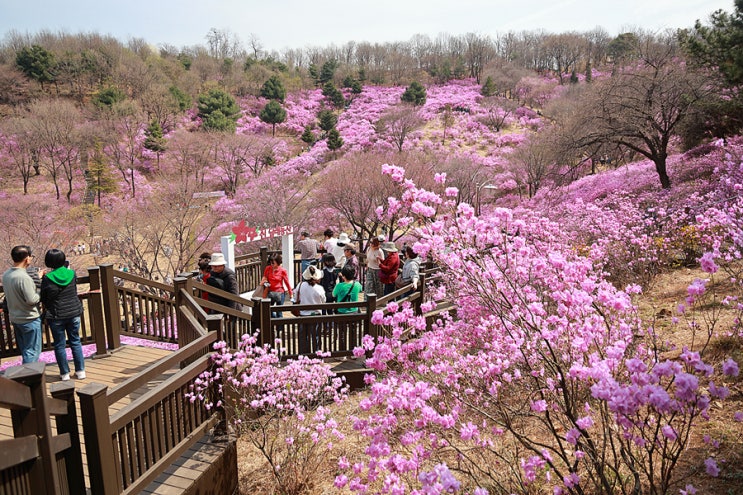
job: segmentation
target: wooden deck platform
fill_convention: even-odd
[[[77,390],[89,383],[99,383],[107,385],[112,388],[144,370],[154,362],[172,353],[172,351],[147,347],[133,346],[124,346],[119,350],[106,358],[86,359],[86,380],[73,380]],[[167,469],[165,473],[149,486],[145,493],[182,493],[184,488],[202,472],[208,470],[211,460],[219,454],[220,450],[202,439],[188,451],[176,464]],[[110,406],[110,413],[115,413],[135,399],[158,385],[170,375],[178,370],[173,368],[127,397]],[[0,409],[0,439],[12,438],[12,425],[9,410]],[[58,368],[55,362],[47,365],[45,374],[47,385],[60,381]],[[86,487],[90,487],[87,466],[87,461],[84,438],[81,442]],[[79,401],[76,401],[78,422],[82,438],[83,432]]]

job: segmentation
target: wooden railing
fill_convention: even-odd
[[[219,410],[207,410],[199,401],[192,403],[185,395],[200,374],[210,368],[209,351],[213,343],[221,339],[220,331],[208,331],[185,304],[179,310],[178,320],[184,333],[200,336],[179,350],[155,363],[145,371],[109,391],[107,386],[93,383],[78,391],[80,402],[92,493],[105,495],[138,493],[158,476],[221,419]],[[154,389],[137,398],[113,415],[108,415],[110,406],[176,366],[183,367]]]
[[[95,343],[99,345],[95,354],[106,354],[105,336],[103,332],[103,314],[101,298],[101,288],[98,267],[88,267],[89,275],[75,278],[80,291],[78,295],[83,305],[83,312],[80,317],[81,323],[79,332],[82,345]],[[7,313],[0,309],[0,358],[6,358],[21,355],[21,351],[17,346],[13,329]],[[42,324],[42,351],[48,351],[53,350],[53,338],[48,324],[45,320]],[[0,295],[5,291],[0,285]],[[101,332],[97,337],[96,331]]]
[[[51,398],[46,396],[45,363],[32,363],[7,369],[4,379],[0,376],[0,406],[11,411],[14,438],[0,441],[0,493],[9,495],[64,494],[85,494],[85,487],[80,442],[74,399],[74,383],[62,381],[51,386]],[[50,415],[56,416],[56,435],[53,434]]]

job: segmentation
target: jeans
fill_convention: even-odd
[[[41,322],[40,317],[28,322],[22,323],[12,323],[18,347],[21,352],[22,360],[22,364],[37,362],[40,356],[42,343]]]
[[[285,302],[286,292],[277,292],[271,291],[268,295],[271,300],[271,305],[284,305]],[[271,315],[272,318],[282,318],[284,314],[280,311],[275,312],[272,310]]]
[[[66,336],[69,341],[70,347],[72,352],[73,360],[76,372],[83,371],[85,366],[81,342],[79,334],[80,322],[80,317],[72,317],[74,318],[49,320],[48,322],[54,341],[53,345],[56,359],[61,376],[70,372],[67,360],[66,351]]]

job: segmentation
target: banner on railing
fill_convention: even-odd
[[[284,226],[260,229],[262,228],[250,227],[246,225],[244,220],[241,220],[237,225],[232,228],[232,233],[230,237],[230,240],[235,243],[249,242],[254,241],[275,238],[293,234],[293,226]]]

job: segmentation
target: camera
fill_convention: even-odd
[[[264,281],[263,286],[267,288],[270,287],[270,283],[269,282],[265,282]]]

